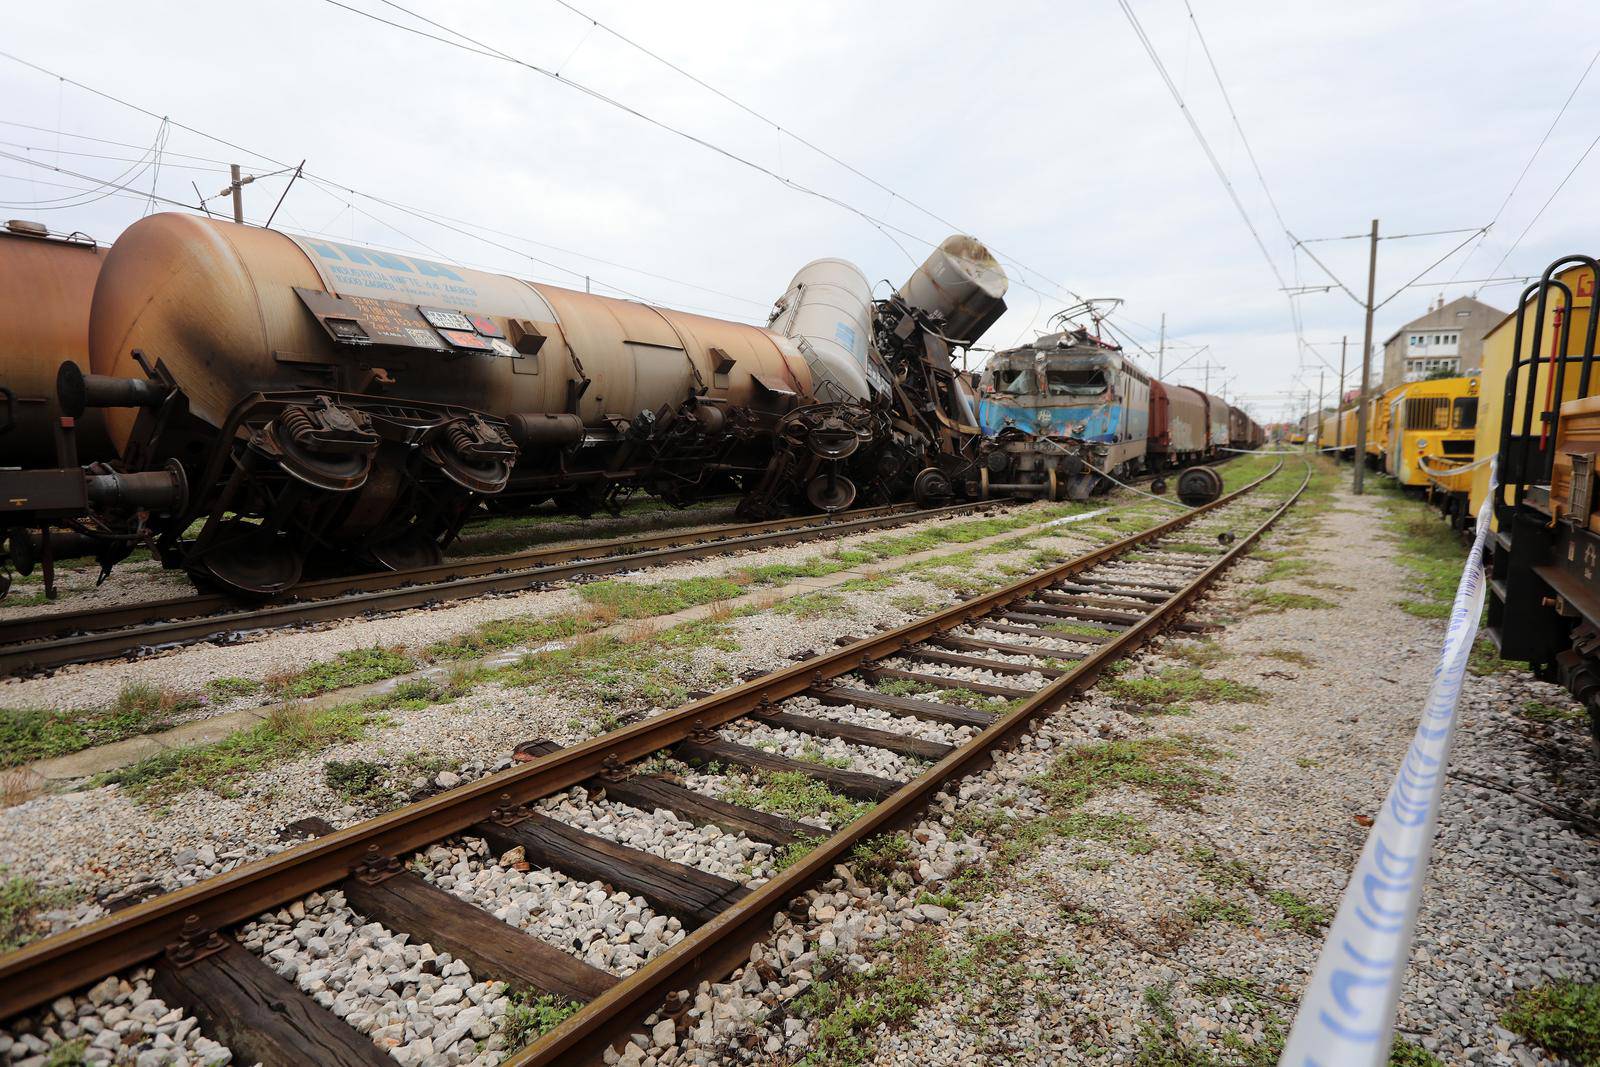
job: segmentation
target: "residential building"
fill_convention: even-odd
[[[1461,297],[1447,303],[1441,297],[1424,315],[1404,325],[1385,341],[1382,387],[1386,390],[1404,383],[1430,378],[1476,374],[1481,366],[1484,334],[1506,316],[1504,312],[1470,297]]]

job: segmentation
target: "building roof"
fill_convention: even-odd
[[[1462,310],[1473,312],[1484,312],[1496,316],[1502,316],[1506,313],[1473,298],[1464,296],[1432,309],[1428,313],[1401,326],[1383,342],[1385,348],[1401,334],[1414,329],[1434,329],[1454,327],[1457,322],[1455,312]]]

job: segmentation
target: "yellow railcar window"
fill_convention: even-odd
[[[1454,403],[1454,429],[1463,430],[1474,429],[1476,424],[1478,398],[1474,397],[1457,398]]]

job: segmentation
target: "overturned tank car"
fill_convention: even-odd
[[[468,517],[488,507],[517,508],[551,500],[583,514],[637,488],[682,505],[710,493],[739,491],[751,511],[845,508],[904,426],[889,412],[902,385],[877,351],[881,311],[813,306],[828,289],[807,273],[786,331],[750,326],[357,246],[178,214],[162,214],[130,226],[107,255],[92,297],[87,362],[61,361],[55,386],[62,416],[56,467],[0,472],[0,525],[10,527],[13,558],[20,538],[56,539],[69,525],[82,541],[151,545],[166,564],[187,569],[203,584],[252,595],[277,594],[311,572],[406,568],[435,560]],[[932,279],[892,300],[914,324],[898,331],[895,345],[944,332],[965,298]],[[100,415],[118,460],[92,468],[73,465],[72,422]],[[861,330],[854,336],[822,320],[840,310]],[[927,442],[919,441],[917,462],[932,467]]]
[[[819,384],[818,400],[831,403],[787,415],[786,424],[807,426],[814,444],[830,433],[843,461],[806,480],[808,499],[817,507],[855,502],[881,503],[911,499],[926,505],[979,494],[983,432],[978,422],[977,399],[969,379],[956,368],[956,352],[969,346],[1005,312],[1006,275],[987,248],[974,237],[955,234],[936,248],[906,283],[886,299],[873,300],[871,284],[853,265],[836,260],[821,260],[803,267],[778,303],[769,327],[793,339],[808,360],[827,352],[835,357],[829,367],[852,363],[861,373]],[[771,472],[776,480],[796,476],[783,468],[789,457],[803,458],[803,450],[791,447],[779,453]],[[865,390],[866,404],[842,404],[844,385]]]

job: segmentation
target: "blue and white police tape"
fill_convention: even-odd
[[[1483,562],[1493,489],[1478,514],[1475,540],[1455,596],[1443,648],[1417,731],[1369,835],[1328,934],[1311,981],[1301,1002],[1279,1067],[1380,1067],[1387,1062],[1400,992],[1407,969],[1467,663],[1476,636],[1485,593]]]

